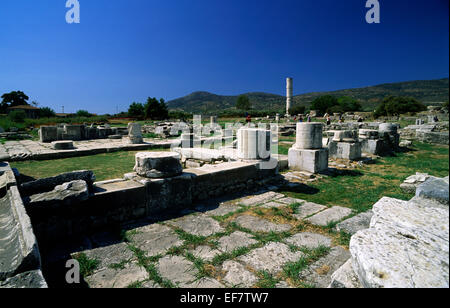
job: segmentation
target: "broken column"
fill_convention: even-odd
[[[367,129],[360,129],[358,132],[358,138],[361,144],[361,149],[362,153],[373,154],[373,155],[377,155],[381,154],[383,141],[379,139],[379,133],[377,130]]]
[[[306,171],[314,173],[320,172],[326,170],[328,167],[328,150],[322,147],[322,135],[323,125],[320,123],[297,123],[296,132],[296,142],[293,147],[289,149],[288,158],[289,168],[293,170],[302,171]]]
[[[342,131],[335,131],[334,136],[330,143],[328,144],[329,156],[333,158],[338,158],[342,159],[355,160],[361,158],[361,143],[357,140],[354,132],[350,130],[344,130]]]
[[[385,146],[388,147],[384,150],[387,152],[394,151],[399,147],[400,138],[400,136],[398,133],[398,128],[397,124],[389,123],[383,123],[379,125],[379,133],[380,137],[384,140]]]
[[[268,130],[257,128],[242,128],[237,131],[237,138],[238,142],[237,151],[237,155],[239,159],[250,160],[261,160],[270,159],[271,149],[271,134],[270,130]]]
[[[181,174],[183,170],[180,161],[180,154],[172,152],[141,152],[136,154],[135,159],[135,164],[134,171],[140,176],[148,178],[164,178],[173,177]]]
[[[143,143],[142,131],[141,130],[141,125],[137,123],[129,123],[128,126],[128,134],[129,140],[131,144],[139,144]]]

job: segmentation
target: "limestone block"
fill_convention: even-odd
[[[364,139],[362,140],[361,141],[361,152],[364,153],[376,155],[380,155],[382,152],[383,146],[383,142],[382,140],[368,139]]]
[[[128,132],[129,140],[131,144],[138,144],[143,143],[142,133],[142,129],[140,124],[136,123],[129,123],[128,126]]]
[[[9,278],[4,281],[0,281],[0,288],[4,288],[6,289],[10,288],[17,289],[24,288],[29,289],[48,288],[47,284],[44,278],[41,270],[34,270],[19,274],[13,277]]]
[[[65,125],[64,128],[64,132],[67,138],[67,139],[71,140],[76,141],[82,140],[82,125]]]
[[[66,204],[64,205],[71,204],[87,200],[89,197],[88,187],[86,182],[82,180],[76,180],[56,186],[53,191],[38,194],[30,196],[26,207],[48,206]]]
[[[331,282],[329,288],[362,288],[362,286],[357,275],[353,270],[351,259],[350,259],[331,275]]]
[[[355,160],[361,158],[361,153],[362,147],[360,142],[355,142],[351,143],[345,142],[336,142],[334,141],[329,143],[328,147],[329,153],[329,157],[334,158],[342,159]]]
[[[182,174],[182,167],[180,161],[180,156],[178,153],[170,152],[141,152],[136,154],[135,159],[136,165],[135,163],[134,171],[136,171],[138,175],[148,178],[162,178],[173,177]]]
[[[52,142],[58,140],[57,129],[57,127],[55,126],[41,126],[39,130],[40,143],[41,142]]]
[[[419,185],[416,191],[416,197],[418,197],[435,200],[443,204],[449,205],[449,184],[448,180],[437,178],[431,178],[426,180],[423,184]]]
[[[73,143],[73,142],[68,140],[64,140],[62,141],[56,141],[52,142],[52,145],[53,149],[58,150],[69,150],[74,148]]]
[[[328,167],[328,149],[317,149],[315,150],[297,149],[293,147],[289,149],[288,155],[288,159],[289,169],[297,171],[307,171],[313,173],[317,173],[326,170]]]
[[[19,192],[16,186],[12,186],[0,200],[0,282],[19,273],[39,269],[41,264],[40,256],[37,241],[32,229],[31,221],[25,209]]]
[[[348,234],[352,235],[361,230],[369,228],[371,219],[373,215],[372,211],[366,211],[368,212],[361,213],[342,222],[336,225],[336,230],[339,232],[343,231],[347,233]]]

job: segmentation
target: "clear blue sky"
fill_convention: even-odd
[[[449,0],[379,0],[381,7],[381,24],[369,24],[365,23],[365,0],[99,0],[79,0],[81,7],[81,24],[66,24],[66,0],[0,0],[0,93],[22,90],[42,106],[49,106],[59,113],[64,104],[66,113],[84,109],[100,114],[126,110],[132,101],[144,102],[148,96],[170,100],[199,90],[231,95],[257,91],[285,95],[285,77],[294,77],[294,94],[316,91],[334,90],[410,80],[443,78],[449,76]]]

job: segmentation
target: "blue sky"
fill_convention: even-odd
[[[144,102],[148,96],[170,100],[199,90],[228,95],[259,91],[285,95],[285,77],[294,77],[294,94],[359,87],[400,81],[443,78],[449,76],[449,39],[448,0],[380,0],[381,24],[366,24],[366,0],[97,0],[80,0],[81,24],[66,24],[66,0],[0,0],[0,93],[22,90],[42,106],[49,106],[59,113],[64,105],[66,112],[74,112],[82,108],[98,114],[126,111],[132,101]]]

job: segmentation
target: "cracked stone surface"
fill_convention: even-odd
[[[270,202],[268,202],[260,206],[262,208],[277,208],[284,207],[287,205],[285,204],[272,201]]]
[[[322,288],[327,288],[330,284],[332,279],[331,278],[332,274],[337,270],[345,263],[346,263],[351,256],[349,251],[341,247],[337,246],[332,248],[328,254],[317,261],[311,265],[305,270],[300,273],[300,279],[302,279],[307,283],[315,287]]]
[[[97,268],[100,269],[108,268],[109,266],[114,264],[118,264],[124,261],[130,261],[135,259],[133,252],[129,249],[127,244],[123,243],[120,243],[112,245],[98,248],[81,252],[79,252],[84,254],[90,259],[96,259],[99,263]],[[80,253],[75,253],[71,256],[75,256]]]
[[[198,274],[198,270],[195,268],[194,264],[183,257],[177,256],[166,256],[161,258],[156,266],[157,270],[161,277],[170,281],[177,286],[182,287],[187,287],[191,284],[196,280],[196,275]]]
[[[174,221],[166,222],[171,225],[179,228],[188,233],[199,236],[209,236],[216,233],[223,232],[224,230],[217,221],[212,218],[202,215],[194,216],[190,215]]]
[[[203,206],[197,207],[196,206],[196,210],[204,213],[205,215],[210,216],[224,216],[231,213],[238,211],[241,207],[234,205],[220,205],[219,207],[215,208],[201,207]]]
[[[297,209],[297,213],[292,216],[296,217],[298,219],[303,219],[310,216],[315,214],[327,208],[326,206],[310,202],[306,202],[301,204],[301,206]]]
[[[147,256],[153,256],[165,253],[169,249],[176,246],[180,246],[184,243],[173,230],[166,226],[158,224],[154,224],[146,226],[133,230],[137,233],[130,236],[133,243],[140,249],[146,252]]]
[[[295,262],[299,260],[304,254],[300,252],[292,252],[286,244],[280,243],[276,243],[272,242],[261,248],[255,249],[249,253],[245,255],[238,258],[238,260],[247,264],[259,272],[263,270],[268,272],[274,274],[282,270],[282,266],[289,262]]]
[[[236,249],[242,247],[247,247],[253,244],[257,244],[257,241],[251,238],[251,235],[240,231],[236,231],[229,235],[230,236],[225,236],[221,238],[218,240],[219,244],[219,250],[223,251],[224,252],[231,252]]]
[[[283,203],[287,205],[296,204],[294,203],[299,203],[301,204],[306,202],[305,200],[288,197],[284,197],[286,198],[277,199],[277,202]]]
[[[248,198],[242,199],[239,203],[246,206],[254,206],[260,204],[267,203],[265,202],[271,201],[284,197],[284,195],[274,192],[270,191],[265,193]]]
[[[199,258],[205,261],[210,262],[214,259],[214,257],[221,254],[222,252],[216,249],[212,249],[211,247],[204,245],[200,246],[197,246],[195,250],[191,250],[190,253],[197,258]]]
[[[352,210],[348,208],[338,206],[334,206],[315,215],[305,220],[315,225],[322,226],[327,226],[329,223],[334,222],[338,222],[348,216],[352,213]]]
[[[258,282],[258,278],[251,272],[246,269],[243,265],[235,261],[225,261],[222,266],[222,270],[227,273],[223,279],[230,287],[238,287],[247,288],[252,286]]]
[[[313,249],[317,248],[321,246],[330,247],[331,245],[331,238],[325,236],[320,234],[314,233],[305,232],[301,233],[298,233],[289,238],[285,240],[286,243],[294,245],[298,247],[305,247],[309,249]]]
[[[264,219],[249,215],[245,215],[237,217],[237,218],[233,221],[242,227],[250,230],[254,232],[282,232],[290,230],[292,226],[285,224],[276,224]]]
[[[339,232],[343,231],[351,235],[355,234],[356,233],[361,230],[369,228],[370,224],[370,222],[373,216],[373,212],[371,211],[367,211],[369,212],[362,213],[355,216],[351,218],[347,219],[340,223],[336,225],[336,230]]]
[[[148,278],[148,274],[145,269],[139,266],[135,263],[131,263],[126,265],[124,269],[114,270],[116,269],[106,268],[98,271],[91,276],[87,277],[86,281],[91,288],[125,288],[134,283],[144,281]]]

